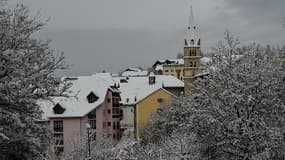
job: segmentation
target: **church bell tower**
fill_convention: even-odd
[[[195,91],[193,90],[195,90],[191,84],[194,82],[196,74],[198,74],[200,70],[201,64],[200,65],[201,53],[201,41],[199,37],[196,34],[197,27],[194,21],[194,17],[193,13],[192,4],[190,7],[189,24],[188,24],[186,36],[184,40],[184,91],[185,95],[189,95]]]

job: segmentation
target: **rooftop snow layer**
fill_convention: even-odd
[[[115,83],[109,73],[97,73],[90,76],[81,76],[77,77],[77,80],[68,80],[68,82],[72,83],[72,87],[68,89],[69,95],[71,97],[51,97],[52,101],[45,100],[39,102],[41,107],[44,112],[43,118],[62,117],[83,117],[98,106],[103,103],[108,89],[111,86]],[[61,114],[54,114],[53,108],[57,103],[62,106],[66,110]],[[88,103],[87,98],[88,94],[92,92],[98,97],[98,100],[93,103]]]
[[[126,69],[126,70],[122,72],[122,76],[126,77],[129,76],[144,76],[148,75],[148,71],[137,68],[130,68]]]
[[[120,89],[121,95],[121,99],[122,99],[121,103],[126,104],[131,104],[129,105],[135,104],[141,100],[145,98],[154,92],[162,88],[162,86],[167,87],[184,87],[184,83],[175,77],[174,76],[162,75],[156,75],[155,78],[156,76],[155,84],[149,84],[149,81],[148,76],[140,77],[129,77],[127,81],[127,83],[121,83],[120,82],[121,79],[126,79],[126,77],[118,77],[114,78],[115,82],[120,84],[119,91]]]

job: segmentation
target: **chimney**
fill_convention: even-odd
[[[155,80],[156,78],[153,72],[150,72],[149,77],[149,84],[155,84]]]

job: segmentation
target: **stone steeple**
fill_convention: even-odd
[[[201,47],[201,41],[196,32],[197,28],[196,24],[195,24],[193,11],[192,4],[190,7],[189,23],[187,27],[187,32],[186,36],[184,40],[184,87],[184,91],[185,95],[188,95],[194,92],[194,89],[192,85],[191,85],[195,79],[195,75],[199,73],[200,71],[201,63],[200,65],[201,54],[201,50],[200,45]]]

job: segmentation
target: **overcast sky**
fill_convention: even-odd
[[[281,45],[285,44],[285,29],[282,25],[285,15],[285,0],[178,0],[20,0],[30,8],[33,14],[36,11],[40,11],[43,19],[50,17],[50,21],[44,30],[40,34],[41,39],[52,39],[51,45],[55,50],[64,51],[68,63],[73,65],[66,74],[71,75],[85,75],[104,70],[112,72],[117,72],[124,68],[140,66],[145,67],[149,66],[158,59],[175,58],[178,52],[182,51],[183,41],[188,20],[190,2],[193,6],[195,20],[198,26],[198,33],[202,40],[202,50],[206,52],[223,38],[223,33],[228,28],[234,35],[238,36],[242,43],[255,42],[263,44]],[[8,0],[13,4],[18,0]]]

